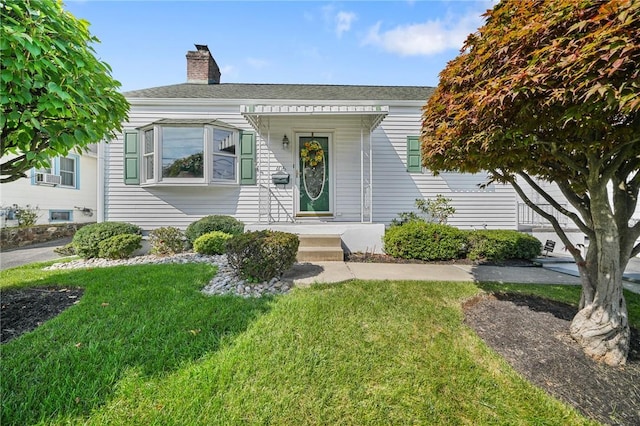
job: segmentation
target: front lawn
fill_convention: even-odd
[[[66,423],[113,424],[555,424],[591,424],[574,411],[525,381],[463,324],[461,302],[480,291],[472,283],[394,282],[352,282],[297,290],[288,295],[269,299],[203,296],[199,291],[216,271],[210,266],[200,264],[134,266],[87,270],[46,272],[27,267],[1,272],[3,286],[48,286],[53,284],[82,287],[86,290],[79,303],[34,331],[2,345],[2,424]]]

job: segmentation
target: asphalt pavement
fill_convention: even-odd
[[[50,241],[45,243],[37,244],[19,248],[4,250],[0,253],[0,270],[21,266],[29,263],[46,261],[60,258],[62,257],[53,251],[55,248],[63,246],[71,242],[71,237],[67,238]]]

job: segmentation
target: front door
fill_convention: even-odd
[[[299,200],[298,216],[332,216],[331,189],[330,140],[329,136],[298,136],[298,150],[299,182],[298,186]]]

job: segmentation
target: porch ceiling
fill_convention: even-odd
[[[258,117],[269,116],[269,117],[278,116],[337,115],[350,115],[367,116],[369,120],[370,130],[374,129],[382,122],[389,112],[389,106],[385,105],[329,105],[325,104],[321,105],[297,104],[279,105],[271,105],[260,104],[256,105],[241,105],[241,114],[250,121],[252,125],[256,125]]]

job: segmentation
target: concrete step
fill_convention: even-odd
[[[336,234],[302,234],[298,235],[300,243],[300,247],[308,248],[317,247],[323,247],[342,248],[340,235]]]
[[[300,262],[327,261],[344,261],[344,253],[342,248],[326,247],[300,247],[297,254],[297,261]]]
[[[300,243],[297,258],[298,262],[327,261],[344,261],[341,236],[338,234],[302,234],[298,235]]]

